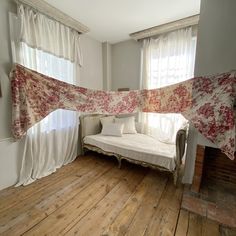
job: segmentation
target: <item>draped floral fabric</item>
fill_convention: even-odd
[[[235,145],[235,128],[234,107],[236,80],[236,72],[231,72],[209,77],[204,77],[194,78],[184,82],[158,89],[148,90],[137,90],[124,92],[102,91],[98,91],[80,87],[65,83],[28,69],[20,65],[16,64],[12,70],[11,75],[12,99],[12,130],[15,138],[19,138],[23,137],[28,129],[51,113],[57,109],[65,109],[83,112],[110,114],[132,113],[140,111],[147,112],[170,113],[180,113],[193,124],[195,128],[224,152],[229,158],[234,159]]]

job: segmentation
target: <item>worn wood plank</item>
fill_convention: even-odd
[[[128,174],[128,169],[123,169],[121,170],[117,168],[114,168],[107,172],[103,175],[96,181],[90,185],[83,191],[79,193],[64,205],[51,214],[47,219],[42,221],[32,229],[28,231],[26,235],[35,235],[52,234],[57,235],[62,234],[70,229],[84,216],[101,200],[114,188],[121,179]],[[60,219],[63,220],[63,224],[61,224]]]
[[[202,236],[207,236],[211,235],[218,236],[220,235],[219,226],[220,225],[215,222],[206,218],[205,220],[203,217],[202,228]]]
[[[220,226],[220,235],[223,236],[236,236],[236,229],[232,229],[222,226]]]
[[[62,181],[62,175],[64,179],[65,178],[70,176],[75,173],[79,172],[80,170],[81,169],[88,165],[93,165],[94,161],[92,156],[87,158],[79,158],[72,163],[60,169],[55,173],[51,175],[36,181],[33,185],[21,186],[20,186],[16,188],[12,188],[12,187],[2,191],[0,191],[0,213],[10,208],[14,207],[23,200],[25,200],[31,196],[36,194],[41,191],[44,191],[45,188],[51,185],[52,182],[57,183],[55,182]]]
[[[153,171],[147,175],[139,186],[126,203],[124,207],[114,221],[108,228],[109,229],[102,234],[106,235],[143,235],[145,231],[147,224],[150,220],[158,203],[160,197],[167,182],[167,177],[162,175],[158,172]]]
[[[185,210],[182,210],[181,208],[177,224],[176,232],[175,234],[176,236],[180,236],[187,235],[188,230],[189,218],[189,212]]]
[[[77,181],[79,176],[80,177],[84,175],[84,174],[89,172],[91,169],[97,165],[99,166],[104,165],[106,165],[101,162],[91,162],[90,166],[86,164],[84,165],[80,165],[77,167],[77,171],[73,172],[72,171],[70,175],[61,176],[60,181],[56,181],[50,184],[45,186],[42,190],[38,192],[36,190],[35,194],[32,194],[29,202],[28,198],[23,198],[21,195],[25,196],[25,191],[21,191],[21,189],[19,188],[14,188],[15,192],[12,197],[7,203],[10,205],[12,202],[12,198],[16,201],[16,205],[13,204],[9,209],[4,210],[0,212],[0,221],[2,216],[4,217],[13,211],[18,209],[22,209],[24,207],[30,207],[31,202],[33,206],[36,200],[37,201],[43,198],[47,197],[51,195],[55,192],[61,189],[62,186],[71,183],[76,180]],[[34,190],[38,184],[38,180],[32,184],[27,186],[27,191],[31,186]],[[52,177],[53,181],[53,175],[49,176]],[[47,189],[47,191],[44,190]]]
[[[167,185],[166,189],[164,191],[152,220],[148,226],[145,235],[151,236],[151,235],[155,236],[160,235],[174,235],[175,230],[180,208],[183,190],[182,186],[177,187],[173,185],[173,182],[171,178],[170,178]]]
[[[163,175],[156,171],[148,171],[148,169],[125,163],[121,170],[117,168],[116,162],[95,156],[87,156],[82,159],[62,168],[54,174],[51,175],[28,186],[20,188],[10,188],[6,190],[0,191],[0,205],[7,204],[12,207],[6,207],[0,214],[0,235],[14,236],[23,234],[30,235],[70,235],[76,233],[80,235],[149,235],[184,235],[219,235],[219,227],[220,229],[220,235],[229,236],[235,236],[235,230],[223,227],[214,222],[180,209],[180,204],[182,193],[182,187],[175,187],[171,178],[167,182],[168,175]]]
[[[48,188],[43,192],[39,195],[33,196],[25,202],[24,201],[16,207],[8,210],[4,215],[0,215],[0,233],[4,232],[8,235],[18,235],[26,231],[35,225],[57,209],[66,202],[68,201],[78,193],[78,191],[81,191],[87,186],[93,182],[100,176],[111,168],[113,167],[108,164],[104,166],[104,164],[101,164],[91,169],[85,167],[81,170],[79,176],[72,176],[71,181],[66,179],[55,188],[54,189],[55,185],[52,185],[52,191],[49,195],[47,192]]]
[[[91,211],[74,226],[71,230],[67,232],[67,235],[101,235],[101,234],[109,224],[110,224],[120,211],[125,203],[129,198],[142,179],[143,179],[144,175],[143,171],[133,172],[128,173],[127,177],[123,179],[118,183],[114,189],[107,194],[103,200],[98,203],[95,207],[93,207]]]
[[[82,162],[92,160],[92,156],[88,157],[89,158],[84,158],[82,155],[81,158],[79,157],[73,162],[67,165],[63,166],[63,168],[60,168],[54,173],[50,175],[45,177],[38,180],[36,181],[38,182],[33,182],[39,184],[39,183],[43,184],[46,180],[46,183],[49,177],[50,176],[50,179],[53,175],[54,177],[56,172],[57,173],[56,175],[56,179],[61,172],[61,174],[66,172],[71,168],[75,168],[76,164],[77,164],[80,162]],[[32,189],[36,187],[32,185],[28,185],[26,186],[20,186],[16,188],[10,187],[7,188],[0,191],[0,201],[4,200],[5,197],[11,197],[12,193],[15,193],[17,188],[18,191],[20,189],[22,192],[29,188],[30,189]]]
[[[202,217],[193,213],[189,213],[189,224],[187,236],[201,236],[202,234],[202,226],[203,220],[204,220],[206,219]]]
[[[155,172],[156,178],[154,178],[154,182],[150,187],[147,192],[142,202],[141,203],[139,208],[127,231],[127,235],[131,236],[134,235],[144,235],[147,229],[147,227],[153,216],[159,203],[159,201],[164,190],[166,186],[168,179],[166,175],[162,176],[160,172]]]

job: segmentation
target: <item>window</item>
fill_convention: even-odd
[[[20,48],[20,55],[22,61],[21,63],[25,66],[29,68],[37,71],[46,75],[71,84],[76,84],[74,73],[74,64],[67,60],[55,56],[37,49],[34,49],[28,46],[24,43],[21,43]],[[40,132],[49,132],[53,130],[57,130],[72,127],[76,125],[76,117],[74,111],[68,111],[59,109],[61,110],[54,111],[42,120],[39,124],[41,127]],[[37,129],[38,125],[34,125],[36,126],[31,128],[32,132]]]
[[[152,89],[159,88],[184,81],[193,77],[196,46],[196,29],[189,27],[188,28],[179,30],[160,36],[156,39],[146,39],[143,43],[143,71],[141,80],[141,84],[147,86],[145,88]],[[181,114],[164,114],[150,113],[148,114],[141,114],[141,121],[149,128],[144,128],[144,132],[153,136],[160,140],[164,140],[168,142],[175,143],[176,132],[186,121]]]
[[[73,31],[60,23],[56,22],[26,6],[19,5],[18,8],[19,17],[11,13],[9,18],[10,26],[12,53],[14,62],[21,64],[29,68],[56,79],[72,84],[76,84],[76,72],[75,68],[79,52],[78,48],[78,33]],[[78,120],[77,113],[73,111],[61,110],[56,110],[28,130],[24,142],[24,149],[22,157],[22,163],[18,185],[26,185],[38,179],[48,175],[54,172],[63,165],[70,163],[76,158],[78,147]],[[52,30],[55,33],[48,34],[48,29]],[[20,31],[25,33],[23,39]],[[67,43],[69,39],[75,43]],[[45,24],[41,24],[42,20]],[[53,42],[50,44],[47,42]],[[21,24],[23,22],[26,24]],[[69,31],[70,37],[68,35]],[[72,47],[74,45],[77,47]]]
[[[193,68],[195,59],[195,55],[196,41],[197,39],[195,35],[190,42],[190,48],[189,52],[182,52],[170,55],[166,55],[161,58],[157,49],[153,49],[151,53],[151,74],[148,86],[150,88],[159,88],[177,83],[181,82],[190,78],[193,77]]]

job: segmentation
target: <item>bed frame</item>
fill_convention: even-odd
[[[86,151],[92,151],[103,154],[107,156],[112,156],[116,157],[117,160],[119,165],[119,168],[121,168],[121,163],[123,159],[129,162],[140,165],[145,167],[149,167],[153,169],[157,169],[161,171],[170,172],[174,175],[173,176],[174,184],[176,185],[179,176],[180,168],[182,163],[182,159],[185,153],[186,142],[187,134],[187,126],[178,130],[176,137],[176,156],[175,161],[176,167],[174,171],[171,171],[163,167],[156,165],[151,164],[143,161],[134,160],[124,156],[118,155],[120,154],[105,151],[100,148],[97,147],[92,145],[86,144],[83,141],[85,136],[89,135],[93,135],[97,134],[101,132],[101,128],[100,118],[105,116],[106,115],[90,114],[88,115],[81,115],[80,118],[80,130],[79,128],[80,133],[81,149],[83,155],[84,155]]]

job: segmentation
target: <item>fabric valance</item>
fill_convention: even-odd
[[[80,48],[80,37],[78,32],[44,15],[39,12],[36,12],[31,8],[25,5],[18,5],[18,16],[20,20],[21,24],[20,29],[20,41],[25,43],[30,47],[39,49],[52,54],[56,56],[61,57],[70,61],[78,63],[80,65],[82,65],[82,56]]]
[[[230,72],[208,77],[198,77],[173,85],[158,89],[146,90],[137,90],[124,92],[104,91],[98,91],[80,87],[62,82],[28,69],[20,65],[16,65],[11,72],[12,102],[12,128],[14,137],[19,138],[23,137],[28,129],[41,120],[49,114],[57,109],[66,109],[84,112],[110,114],[131,113],[140,111],[147,112],[170,113],[181,113],[186,119],[190,121],[195,128],[224,152],[229,158],[234,159],[235,147],[235,128],[234,105],[236,89],[236,71]]]

